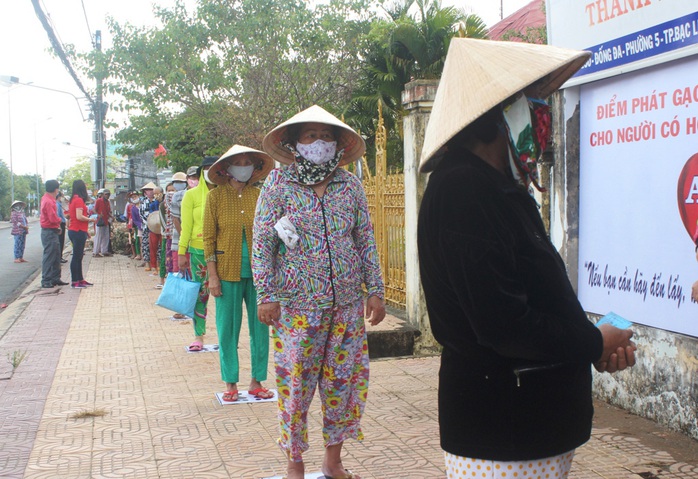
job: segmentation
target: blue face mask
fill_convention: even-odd
[[[185,182],[173,182],[172,184],[176,192],[177,191],[182,191],[186,189],[187,187],[187,183]]]

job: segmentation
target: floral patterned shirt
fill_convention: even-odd
[[[359,179],[345,170],[338,168],[321,199],[311,187],[300,184],[296,178],[295,164],[283,169],[274,169],[267,178],[261,191],[254,220],[252,269],[259,303],[279,302],[286,307],[301,309],[326,308],[350,304],[363,297],[362,284],[366,287],[368,294],[384,298],[384,288],[376,246],[365,193]],[[274,226],[285,215],[294,226],[299,239],[294,248],[287,248],[279,238]]]

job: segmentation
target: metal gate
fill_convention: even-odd
[[[381,106],[379,102],[378,112],[379,118],[375,141],[376,147],[375,175],[372,175],[365,158],[362,159],[364,174],[363,182],[375,235],[386,292],[386,304],[405,310],[406,304],[405,281],[405,212],[404,175],[400,173],[389,174],[387,170],[387,159],[386,148],[387,140]]]

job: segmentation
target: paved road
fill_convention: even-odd
[[[0,223],[0,303],[11,303],[17,296],[41,269],[42,246],[40,239],[40,228],[38,220],[30,219],[30,229],[27,239],[24,258],[29,262],[18,264],[14,263],[14,237],[10,235],[10,229],[6,223]],[[62,267],[64,280],[69,268]]]

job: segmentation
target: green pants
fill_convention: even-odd
[[[159,274],[160,278],[165,278],[167,275],[166,258],[167,250],[166,252],[167,244],[167,240],[163,234],[161,242],[161,258],[159,266]]]
[[[134,247],[135,255],[138,256],[141,254],[140,251],[140,240],[137,234],[135,229],[132,231],[134,231],[132,240]]]
[[[206,331],[207,303],[209,298],[208,279],[208,273],[207,264],[204,258],[204,250],[189,247],[190,263],[190,267],[193,280],[201,283],[201,288],[195,305],[195,309],[193,321],[195,336],[203,336]]]
[[[252,278],[242,278],[239,282],[221,281],[222,295],[215,298],[216,306],[216,324],[219,341],[219,351],[222,380],[227,383],[239,383],[238,343],[242,322],[242,305],[243,299],[246,306],[250,339],[251,371],[252,378],[261,381],[267,380],[267,372],[269,348],[269,327],[258,321],[257,316],[256,292],[254,287]]]

